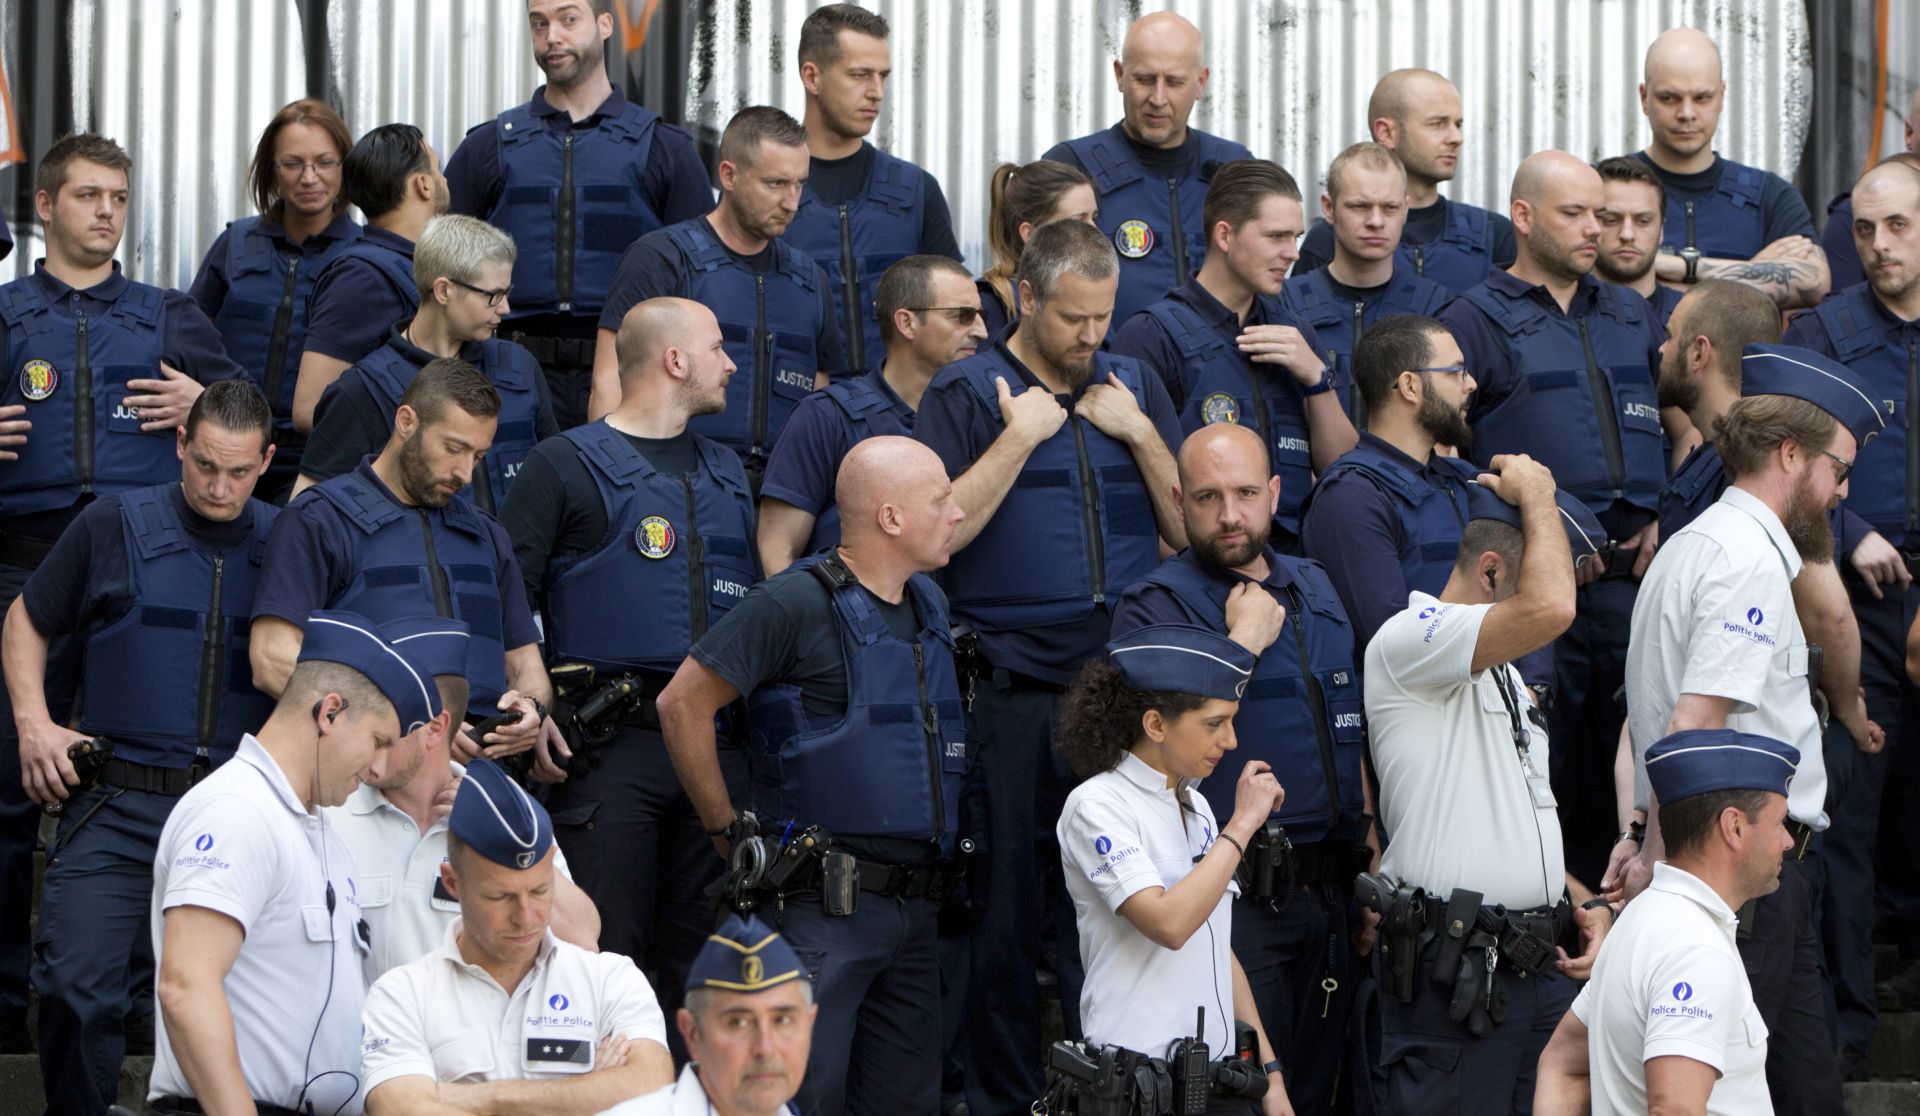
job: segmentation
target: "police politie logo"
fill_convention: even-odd
[[[1113,238],[1116,249],[1121,256],[1131,259],[1144,258],[1152,249],[1155,242],[1155,236],[1150,226],[1143,220],[1133,219],[1124,222],[1116,229]]]
[[[640,554],[648,559],[663,559],[671,554],[676,544],[676,534],[670,522],[661,516],[648,516],[643,519],[635,529],[634,542]]]
[[[553,1011],[560,1012],[565,1012],[570,1005],[569,999],[563,994],[556,993],[549,998],[548,1005]]]
[[[19,376],[20,391],[25,399],[32,402],[44,401],[53,395],[58,386],[59,376],[53,365],[42,359],[28,360],[22,367]]]

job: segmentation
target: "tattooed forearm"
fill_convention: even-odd
[[[1724,279],[1752,286],[1766,294],[1784,309],[1811,305],[1818,300],[1825,285],[1824,270],[1816,260],[1761,260],[1739,261],[1702,259],[1698,268],[1699,278]]]

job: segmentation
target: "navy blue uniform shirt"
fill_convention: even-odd
[[[1400,241],[1405,244],[1428,245],[1440,239],[1446,229],[1448,205],[1467,205],[1441,197],[1432,205],[1409,209]],[[1300,242],[1300,255],[1292,271],[1295,276],[1322,268],[1332,260],[1335,247],[1332,226],[1323,219],[1315,221]],[[1503,269],[1512,265],[1517,256],[1517,241],[1510,221],[1506,216],[1486,211],[1494,236],[1493,269]]]
[[[840,463],[860,438],[844,410],[823,392],[814,392],[800,402],[785,425],[767,463],[760,493],[817,516],[833,505],[836,476]],[[896,418],[911,433],[915,423],[915,413],[887,383],[878,367],[864,377],[886,397]]]
[[[217,236],[205,255],[188,291],[191,298],[210,320],[217,316],[224,304],[230,285],[225,269],[228,262],[228,242],[234,231],[230,225]],[[309,259],[322,255],[337,241],[352,239],[362,235],[362,227],[343,212],[335,216],[326,228],[297,244],[289,239],[283,225],[263,215],[256,229],[258,233],[271,238],[277,251],[284,255]]]
[[[349,362],[359,361],[383,344],[393,326],[412,317],[417,308],[417,297],[410,303],[397,297],[384,274],[368,261],[350,255],[333,261],[317,278],[309,304],[306,350]],[[362,238],[365,243],[389,248],[412,260],[415,243],[382,227],[368,225]]]
[[[1783,237],[1798,235],[1818,240],[1820,235],[1805,200],[1791,184],[1776,174],[1764,172],[1765,178],[1760,200],[1763,232],[1759,243],[1753,245],[1743,258],[1749,258],[1767,245]],[[1708,169],[1690,174],[1679,174],[1667,171],[1653,162],[1643,150],[1631,155],[1648,166],[1661,181],[1669,199],[1697,200],[1713,193],[1730,161],[1716,155]],[[1675,242],[1684,235],[1680,230],[1668,228],[1663,231],[1668,242]],[[1836,277],[1831,289],[1840,291],[1841,286]]]
[[[1108,346],[1112,352],[1137,359],[1160,376],[1176,415],[1185,408],[1186,390],[1181,372],[1186,363],[1177,345],[1160,321],[1143,310],[1118,327]],[[1244,323],[1202,286],[1196,277],[1168,294],[1167,299],[1185,304],[1232,346],[1244,328],[1257,325],[1291,325],[1298,329],[1311,353],[1324,352],[1315,331],[1276,302],[1255,297]],[[1263,364],[1256,366],[1291,382],[1292,373],[1278,364]]]
[[[820,202],[829,206],[837,206],[858,196],[871,174],[875,148],[864,141],[854,155],[832,160],[811,158],[807,189]],[[963,261],[951,223],[950,209],[938,181],[929,171],[915,166],[922,179],[922,218],[917,253],[936,254]]]

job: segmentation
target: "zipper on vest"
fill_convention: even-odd
[[[558,200],[555,272],[557,309],[563,313],[571,310],[570,298],[573,280],[575,247],[575,192],[573,184],[574,136],[570,128],[562,141],[562,169]]]
[[[416,509],[422,528],[425,554],[437,616],[445,618],[453,618],[450,586],[446,572],[438,561],[435,543],[433,538],[429,513],[424,509]]]
[[[1421,244],[1410,244],[1410,248],[1414,266],[1414,272],[1416,276],[1424,276],[1424,257]]]
[[[765,458],[768,448],[765,444],[769,422],[770,378],[772,374],[772,339],[766,325],[765,278],[764,274],[755,274],[755,324],[753,337],[754,355],[754,373],[749,436],[749,456]]]
[[[1104,571],[1104,551],[1099,522],[1099,496],[1094,473],[1087,455],[1082,420],[1070,416],[1069,423],[1072,427],[1081,482],[1081,495],[1080,499],[1087,545],[1091,599],[1096,604],[1104,603],[1105,590]]]
[[[1684,215],[1685,238],[1684,247],[1697,249],[1695,237],[1695,200],[1685,200],[1684,205]]]
[[[685,492],[687,513],[685,531],[688,548],[689,598],[691,638],[696,641],[705,634],[709,621],[708,600],[705,589],[704,542],[699,532],[695,493],[690,473],[680,476]]]
[[[1920,525],[1920,432],[1914,429],[1911,417],[1916,400],[1920,400],[1920,353],[1916,353],[1916,342],[1910,334],[1907,344],[1907,371],[1906,488],[1907,532],[1906,545],[1911,546],[1917,541],[1914,536]]]
[[[1340,819],[1339,785],[1334,746],[1328,719],[1331,713],[1325,703],[1324,693],[1312,668],[1302,620],[1304,611],[1300,595],[1290,584],[1286,589],[1290,610],[1288,626],[1293,630],[1301,673],[1311,713],[1328,795],[1329,828]]]
[[[496,514],[494,495],[491,490],[491,472],[484,456],[476,465],[472,485],[476,506],[491,515]]]
[[[1269,412],[1260,384],[1261,366],[1246,358],[1242,358],[1246,365],[1247,375],[1254,420],[1262,436],[1268,441],[1270,457],[1273,453],[1275,433],[1270,423]]]
[[[223,603],[224,555],[217,553],[212,556],[212,588],[203,637],[197,704],[197,755],[206,758],[218,724],[225,657],[225,623]]]
[[[284,363],[286,359],[295,304],[295,295],[300,259],[294,256],[290,263],[272,328],[263,380],[264,395],[271,408],[278,409],[281,386],[284,381]]]
[[[849,207],[843,204],[838,207],[840,234],[840,256],[842,276],[842,296],[845,324],[844,330],[851,375],[858,376],[866,371],[864,359],[864,332],[859,311],[859,285],[852,238]]]
[[[1192,276],[1188,269],[1187,252],[1180,210],[1180,202],[1178,194],[1178,180],[1168,178],[1171,219],[1171,233],[1175,275],[1173,285],[1177,288],[1189,280]]]
[[[1364,337],[1365,329],[1363,317],[1365,306],[1364,302],[1356,300],[1353,305],[1353,338],[1350,350],[1350,354],[1357,354],[1358,346]],[[1366,411],[1364,400],[1355,381],[1351,387],[1351,417],[1356,429],[1365,429]],[[1326,364],[1330,374],[1338,365],[1331,352]],[[1350,380],[1355,380],[1351,373],[1353,361],[1349,358]]]
[[[1599,430],[1607,465],[1612,499],[1619,499],[1624,493],[1625,469],[1615,402],[1606,377],[1599,365],[1592,344],[1587,321],[1582,317],[1577,323]]]
[[[944,801],[941,784],[941,762],[936,713],[928,698],[923,643],[917,640],[913,644],[921,721],[927,752],[929,786],[933,817],[932,839],[937,842],[944,837]]]
[[[93,389],[90,366],[88,318],[76,299],[74,310],[77,322],[76,343],[77,347],[76,378],[74,397],[74,446],[76,470],[82,493],[92,493],[95,464]]]

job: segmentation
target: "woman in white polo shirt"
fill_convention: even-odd
[[[1056,827],[1069,891],[1073,897],[1086,978],[1079,1005],[1088,1044],[1112,1045],[1155,1058],[1166,1058],[1173,1043],[1193,1035],[1200,1008],[1204,1010],[1204,1038],[1213,1062],[1233,1054],[1234,1018],[1251,1024],[1257,1035],[1256,1079],[1264,1073],[1269,1088],[1261,1100],[1215,1096],[1208,1112],[1292,1116],[1278,1061],[1260,1024],[1245,975],[1230,949],[1232,878],[1249,842],[1285,794],[1266,763],[1248,762],[1236,786],[1235,811],[1224,827],[1218,825],[1205,798],[1190,789],[1236,748],[1232,719],[1256,658],[1246,648],[1209,630],[1185,625],[1155,625],[1108,645],[1106,657],[1089,663],[1062,701],[1056,746],[1084,781],[1070,794]]]

